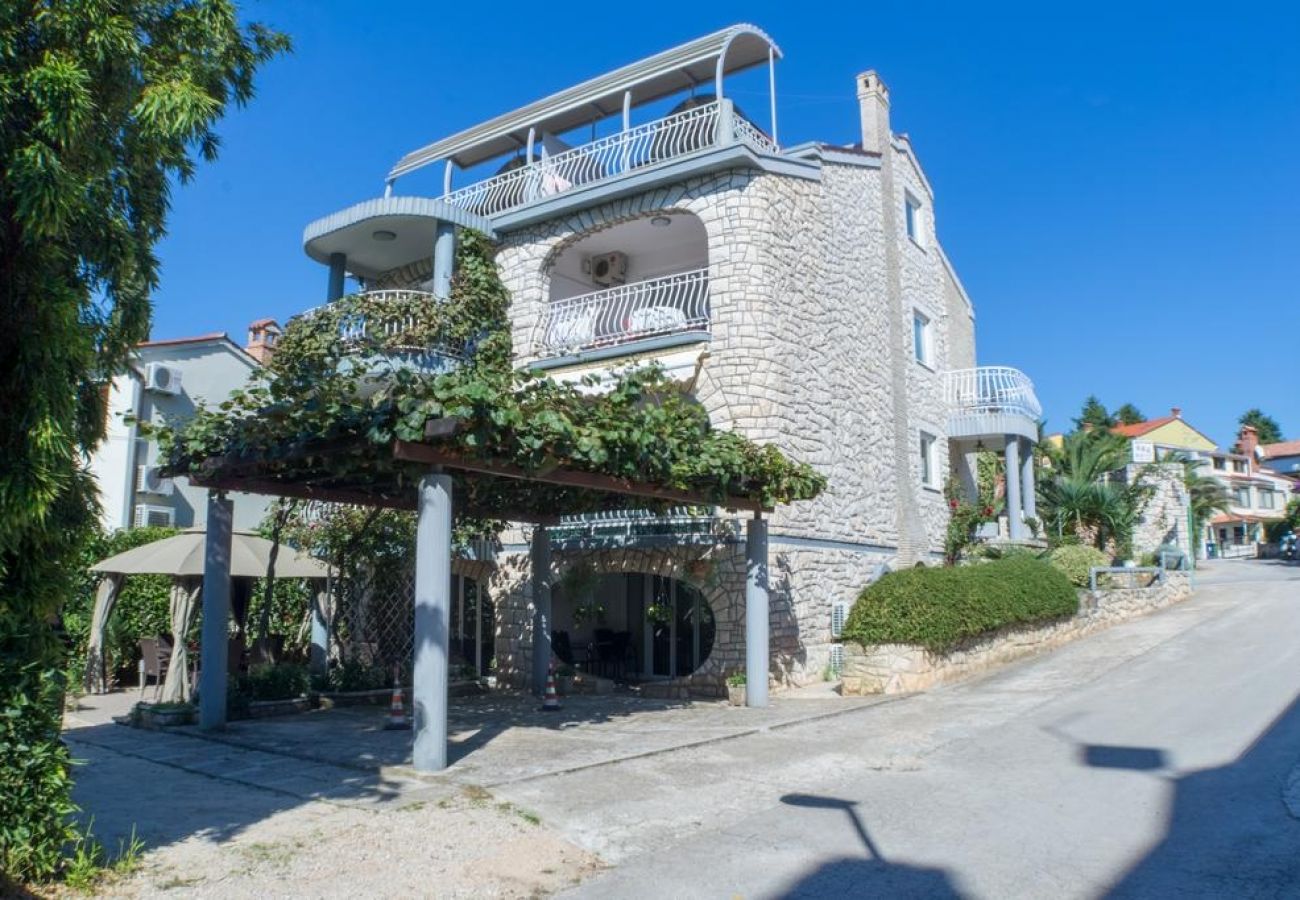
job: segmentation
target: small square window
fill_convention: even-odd
[[[913,335],[914,343],[914,354],[917,361],[927,366],[931,365],[932,347],[930,318],[918,310],[914,310],[914,331]]]
[[[1247,487],[1239,487],[1234,490],[1234,502],[1237,507],[1250,507],[1250,489]]]
[[[937,469],[935,457],[935,436],[921,431],[919,438],[919,446],[922,484],[927,487],[937,487]]]
[[[910,195],[905,194],[905,226],[907,236],[915,242],[920,243],[920,202]]]

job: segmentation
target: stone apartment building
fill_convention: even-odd
[[[1005,453],[1011,537],[1021,537],[1033,512],[1032,446],[1041,412],[1030,380],[1014,368],[977,367],[973,307],[938,239],[935,196],[910,139],[891,130],[891,94],[877,72],[864,72],[846,93],[844,134],[835,142],[780,143],[774,78],[767,115],[750,119],[727,94],[728,81],[747,70],[773,69],[781,51],[761,29],[741,24],[649,57],[435,142],[402,158],[389,174],[385,194],[311,223],[303,234],[306,253],[329,267],[327,300],[341,297],[349,276],[365,291],[428,291],[430,303],[446,295],[456,228],[477,227],[499,243],[498,266],[512,297],[511,316],[516,362],[564,380],[655,361],[706,409],[713,423],[811,463],[830,480],[820,498],[778,510],[769,517],[772,675],[782,684],[814,680],[836,664],[834,636],[858,591],[887,568],[939,562],[949,513],[943,490],[949,476],[973,490],[972,456],[978,449]],[[549,618],[533,606],[528,528],[510,530],[493,561],[457,561],[452,623],[452,655],[518,683],[535,671],[533,648],[548,645],[560,660],[669,694],[722,692],[725,675],[744,666],[745,537],[736,517],[724,509],[683,508],[663,515],[635,511],[567,520],[548,528],[556,588]],[[431,165],[443,177],[436,197],[399,193],[400,182]]]

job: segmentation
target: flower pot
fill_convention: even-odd
[[[744,706],[746,701],[746,685],[728,685],[727,688],[729,704],[733,706]]]

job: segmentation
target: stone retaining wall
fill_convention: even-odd
[[[893,644],[864,647],[852,641],[844,644],[843,694],[848,695],[905,693],[925,690],[943,684],[961,680],[1008,662],[1048,650],[1124,621],[1171,605],[1187,598],[1192,593],[1188,573],[1167,572],[1162,583],[1139,589],[1117,589],[1092,593],[1080,591],[1080,612],[1072,618],[1043,625],[1012,627],[978,638],[951,652],[936,654],[914,645]]]

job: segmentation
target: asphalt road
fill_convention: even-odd
[[[1192,600],[975,681],[810,723],[660,756],[513,786],[499,793],[541,814],[546,823],[613,863],[611,870],[574,890],[574,896],[603,897],[1300,897],[1300,568],[1253,562],[1223,562],[1201,575]]]

